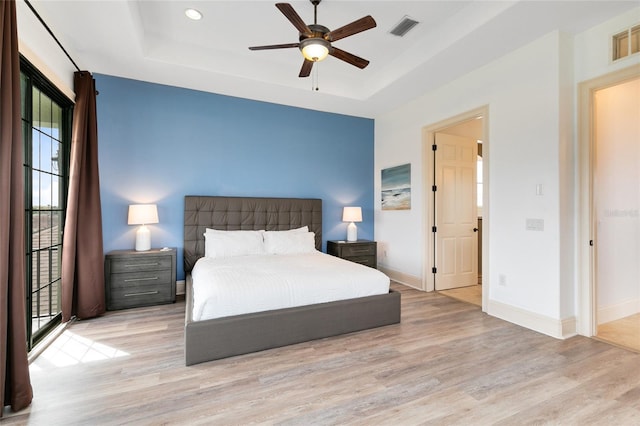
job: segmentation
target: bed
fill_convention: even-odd
[[[185,364],[189,365],[352,332],[393,324],[400,322],[400,293],[391,290],[387,293],[350,299],[201,320],[193,319],[193,293],[191,273],[196,263],[205,253],[205,230],[212,229],[225,231],[240,230],[284,231],[307,226],[315,235],[315,249],[322,250],[322,203],[321,199],[193,196],[186,196],[184,216],[184,268],[187,275],[185,325]]]

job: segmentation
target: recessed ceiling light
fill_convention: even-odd
[[[202,17],[202,13],[195,9],[191,8],[185,10],[185,15],[189,18],[193,20],[200,20]]]

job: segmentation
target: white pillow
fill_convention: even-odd
[[[315,233],[311,232],[268,231],[263,234],[264,238],[265,250],[267,254],[289,254],[312,253],[316,251],[315,244]]]
[[[265,253],[263,235],[264,231],[222,231],[207,229],[204,234],[205,240],[205,257],[216,258],[263,254]]]

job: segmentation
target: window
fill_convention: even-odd
[[[25,205],[25,224],[27,319],[27,342],[29,350],[59,322],[61,317],[60,299],[62,236],[66,207],[68,175],[72,102],[39,73],[29,62],[21,57],[21,92],[23,135],[23,150]]]
[[[640,24],[627,30],[613,36],[613,59],[614,61],[628,56],[640,52]]]

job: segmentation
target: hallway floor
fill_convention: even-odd
[[[633,315],[613,321],[599,325],[597,329],[597,338],[601,340],[639,352],[640,352],[640,313],[638,313]]]
[[[473,304],[480,307],[482,306],[482,285],[472,285],[474,286],[463,287],[447,290],[438,291],[440,294],[465,302]]]

